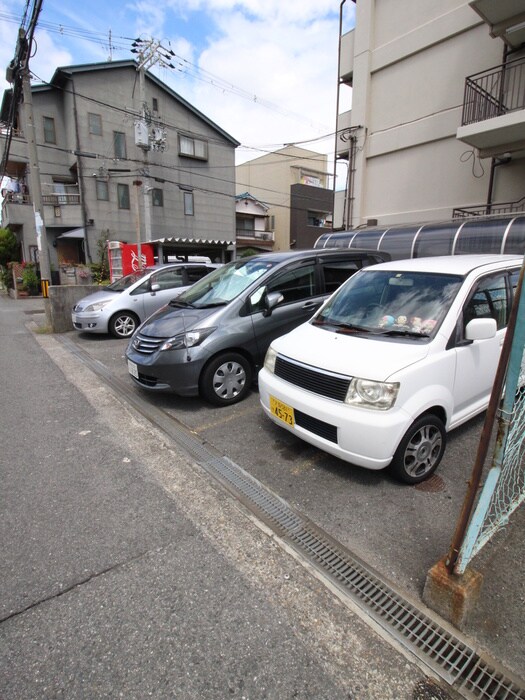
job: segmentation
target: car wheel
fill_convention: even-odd
[[[442,458],[446,444],[446,432],[443,422],[433,414],[425,414],[415,421],[405,434],[396,451],[390,466],[391,471],[399,480],[409,484],[417,484],[428,478],[437,468]]]
[[[135,331],[139,324],[139,320],[137,316],[130,312],[119,312],[110,319],[108,326],[110,334],[114,337],[119,338],[129,338]]]
[[[200,383],[200,390],[203,397],[211,403],[222,406],[232,404],[244,399],[250,390],[253,375],[251,366],[248,360],[238,353],[224,353],[213,360],[208,364],[202,373]]]

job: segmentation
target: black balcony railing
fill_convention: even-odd
[[[519,109],[525,109],[525,58],[522,58],[471,76],[466,79],[462,121],[463,126],[500,116]]]
[[[453,209],[453,218],[466,218],[475,216],[494,215],[518,213],[525,212],[525,197],[515,202],[510,202],[496,203],[458,208]]]

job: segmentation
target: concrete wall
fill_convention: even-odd
[[[53,333],[61,333],[74,330],[71,318],[71,311],[73,306],[81,299],[91,293],[102,289],[97,285],[71,285],[57,286],[51,285],[48,292],[50,303],[51,329]]]

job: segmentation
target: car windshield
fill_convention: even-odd
[[[197,282],[176,298],[177,304],[201,308],[225,305],[240,294],[250,286],[260,277],[273,267],[275,263],[258,259],[245,258],[247,259],[232,262],[216,270]]]
[[[106,289],[117,292],[121,292],[129,288],[133,284],[140,279],[147,273],[151,272],[151,269],[142,269],[129,274],[122,277],[118,279],[114,282],[107,286]]]
[[[395,271],[384,271],[369,269],[357,273],[332,296],[328,302],[311,321],[315,325],[324,327],[344,333],[369,333],[388,336],[429,337],[437,331],[463,281],[460,276],[434,273]]]

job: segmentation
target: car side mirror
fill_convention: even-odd
[[[495,319],[491,318],[476,318],[467,323],[465,330],[465,338],[470,341],[480,340],[484,340],[492,338],[496,335],[497,327],[497,323]]]
[[[265,297],[265,307],[262,314],[266,317],[271,315],[273,309],[280,303],[284,300],[284,296],[279,292],[269,292]]]
[[[155,293],[160,290],[161,286],[157,283],[152,283],[150,286],[150,291],[153,293]]]

